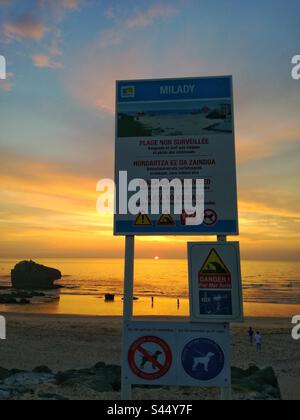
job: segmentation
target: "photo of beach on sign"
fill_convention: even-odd
[[[233,132],[232,113],[232,106],[230,101],[199,101],[187,102],[186,106],[180,110],[176,109],[176,102],[171,103],[167,102],[165,105],[152,103],[142,104],[127,104],[121,105],[118,115],[118,138],[141,137],[151,137],[160,135],[167,136],[200,135],[206,135],[210,132],[217,134],[227,134]]]

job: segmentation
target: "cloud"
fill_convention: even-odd
[[[174,16],[178,13],[177,9],[170,5],[158,4],[151,7],[147,10],[143,12],[139,13],[135,16],[127,20],[126,25],[129,29],[139,28],[142,27],[146,27],[154,23],[157,18],[171,17]]]
[[[14,2],[14,0],[0,0],[0,6],[9,6],[13,4]]]
[[[63,0],[62,3],[63,3],[63,7],[67,10],[79,10],[80,0]]]
[[[42,13],[46,14],[57,23],[61,22],[64,18],[66,12],[79,11],[82,1],[80,0],[38,0],[39,8]]]
[[[43,68],[58,69],[63,67],[61,63],[58,63],[52,60],[52,58],[44,54],[37,54],[32,57],[32,58],[34,66],[38,68]]]
[[[117,9],[111,7],[105,11],[105,16],[116,24],[113,27],[106,30],[101,33],[101,46],[104,47],[121,44],[128,36],[130,31],[142,28],[145,28],[154,24],[159,18],[167,18],[175,16],[179,11],[172,5],[158,3],[145,10],[135,13],[131,13],[129,17],[127,12]]]
[[[27,39],[31,40],[38,41],[42,40],[49,29],[42,23],[33,17],[29,15],[24,15],[16,19],[5,23],[4,24],[4,32],[5,36],[9,39],[20,41],[21,40]]]
[[[12,91],[15,85],[12,83],[4,81],[0,81],[0,89],[4,91],[8,92]]]
[[[6,41],[23,41],[27,40],[32,41],[39,42],[39,46],[42,50],[42,53],[37,52],[32,57],[33,64],[39,68],[45,68],[58,69],[64,66],[54,58],[63,55],[62,46],[63,35],[60,26],[67,13],[79,10],[81,4],[81,0],[34,0],[35,7],[32,6],[31,11],[24,13],[16,18],[5,21],[2,25],[1,30],[3,37]],[[7,90],[11,87],[6,83],[2,88]],[[10,3],[0,0],[0,4],[10,4]]]
[[[0,83],[0,90],[2,90],[8,92],[12,91],[15,86],[15,85],[11,80],[13,77],[14,76],[13,73],[9,72],[6,75],[6,80],[1,80]]]

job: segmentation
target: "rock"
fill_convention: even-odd
[[[94,369],[98,370],[99,369],[105,369],[106,365],[104,362],[101,362],[97,363],[94,367]]]
[[[274,371],[273,368],[269,367],[268,368],[258,371],[251,376],[251,379],[255,381],[258,384],[265,385],[269,385],[274,388],[278,388],[278,382]]]
[[[13,305],[11,304],[18,305],[27,305],[31,303],[31,299],[35,297],[47,297],[44,293],[32,291],[33,292],[28,292],[20,290],[21,291],[14,291],[8,294],[0,294],[0,304]]]
[[[4,390],[5,389],[0,389],[0,400],[8,400],[11,396],[11,395],[10,391]]]
[[[30,300],[22,298],[18,303],[21,305],[27,305],[31,303]]]
[[[0,381],[2,381],[8,377],[10,376],[10,371],[4,368],[0,367]]]
[[[53,383],[54,381],[54,375],[52,375],[44,373],[39,374],[31,372],[25,372],[21,373],[17,373],[9,377],[3,381],[3,382],[5,386],[16,387],[21,386],[25,387],[38,385],[42,384]]]
[[[17,264],[11,272],[12,285],[15,289],[30,290],[50,290],[55,288],[54,283],[57,280],[61,279],[62,276],[60,271],[52,268],[37,264],[32,261],[24,261]]]
[[[35,297],[44,297],[46,296],[44,293],[32,291],[28,292],[29,291],[23,291],[19,290],[21,291],[13,292],[12,291],[11,296],[15,298],[18,298],[31,299]]]
[[[40,393],[39,395],[38,393],[38,398],[44,400],[64,401],[69,401],[69,399],[60,395],[56,394],[46,393]]]
[[[0,304],[18,304],[18,302],[16,298],[15,298],[11,295],[6,295],[8,294],[2,295],[0,293]]]
[[[260,371],[260,369],[254,365],[251,365],[247,370],[239,369],[241,368],[232,367],[232,378],[233,382],[238,382],[244,379],[246,379],[250,377]]]
[[[58,385],[65,385],[69,383],[70,383],[70,381],[74,380],[74,379],[76,375],[76,371],[71,370],[73,371],[59,372],[57,373],[55,377],[55,384]]]
[[[33,373],[43,373],[52,375],[51,374],[53,373],[51,369],[46,366],[38,366],[40,367],[36,367],[33,371]]]
[[[71,386],[75,385],[79,385],[84,386],[93,390],[100,393],[104,392],[108,392],[119,391],[121,387],[121,366],[109,365],[107,366],[102,362],[95,364],[94,368],[89,369],[77,370],[73,370],[65,372],[61,372],[56,375],[56,385]]]
[[[255,366],[251,366],[246,370],[236,368],[232,368],[232,375],[233,385],[238,392],[247,394],[247,399],[256,400],[281,400],[281,394],[278,382],[273,368],[269,367],[261,370]]]
[[[65,387],[70,387],[67,393],[72,392],[73,386],[77,389],[93,390],[98,393],[115,392],[119,392],[121,388],[121,367],[116,365],[107,365],[103,362],[99,362],[94,367],[80,370],[71,370],[54,375],[50,369],[46,366],[41,366],[34,369],[33,372],[23,372],[16,370],[8,370],[0,367],[0,400],[13,399],[22,399],[27,397],[45,400],[68,400],[59,394],[65,394]],[[260,369],[255,366],[251,366],[245,370],[237,368],[232,368],[233,387],[235,392],[236,399],[243,400],[281,400],[281,395],[276,376],[272,368]],[[158,387],[146,385],[148,386],[138,386],[138,388],[155,389]],[[162,387],[163,390],[171,389],[168,387]],[[183,386],[179,390],[186,390]],[[41,385],[47,387],[40,389]]]

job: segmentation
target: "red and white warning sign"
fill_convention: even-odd
[[[153,381],[158,380],[168,373],[171,367],[173,358],[171,349],[167,343],[161,338],[154,336],[145,336],[137,339],[130,347],[128,353],[128,363],[131,370],[137,377],[144,380]]]

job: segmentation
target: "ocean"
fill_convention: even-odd
[[[107,293],[113,293],[120,297],[123,292],[123,283],[124,261],[120,259],[38,259],[36,262],[59,269],[64,276],[58,283],[65,287],[60,291],[62,295],[103,297]],[[244,301],[250,303],[265,303],[291,305],[300,305],[300,262],[256,261],[242,261],[242,268]],[[188,275],[187,260],[159,260],[137,259],[135,267],[135,296],[142,297],[188,298]],[[0,286],[10,285],[10,271],[17,261],[9,259],[0,259]]]

